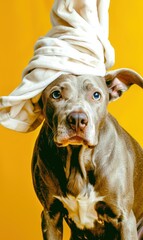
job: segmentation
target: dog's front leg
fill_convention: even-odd
[[[121,240],[138,240],[137,234],[136,221],[133,211],[132,210],[129,214],[129,215],[126,219],[122,221],[121,226]]]
[[[62,240],[63,234],[63,220],[62,215],[61,213],[57,213],[54,217],[51,218],[48,211],[47,210],[43,210],[42,214],[41,218],[42,216],[42,224],[41,224],[42,226],[43,240]]]

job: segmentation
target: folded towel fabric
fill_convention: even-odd
[[[0,123],[4,126],[11,129],[22,132],[28,132],[34,130],[43,120],[42,112],[38,103],[42,92],[48,85],[62,74],[74,74],[78,75],[85,74],[93,74],[99,76],[104,76],[106,72],[114,63],[114,51],[108,39],[108,11],[110,0],[55,0],[52,8],[51,15],[52,29],[47,34],[47,35],[41,38],[36,42],[34,50],[34,55],[25,70],[23,71],[22,82],[9,96],[4,96],[0,98]]]

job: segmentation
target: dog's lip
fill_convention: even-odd
[[[82,144],[86,141],[81,137],[76,135],[77,136],[73,136],[69,138],[65,139],[64,139],[60,142],[56,142],[57,147],[58,146],[61,146],[70,145],[68,144],[73,145],[71,144],[76,145]]]
[[[69,141],[82,142],[85,140],[81,137],[79,136],[74,136],[70,138],[69,137]]]
[[[94,145],[89,143],[87,140],[80,136],[76,135],[74,136],[73,136],[69,138],[62,140],[64,141],[59,142],[55,142],[58,147],[63,147],[69,145],[85,145],[89,147],[89,148],[93,148],[96,146]]]

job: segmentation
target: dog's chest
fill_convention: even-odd
[[[83,146],[82,147],[78,147],[73,149],[70,147],[67,148],[68,152],[65,170],[65,172],[67,179],[67,193],[68,191],[67,197],[60,196],[56,196],[62,203],[65,209],[67,210],[68,214],[68,218],[72,220],[76,225],[78,228],[83,229],[85,228],[90,229],[94,227],[94,225],[95,221],[99,221],[97,212],[95,209],[97,202],[102,201],[104,197],[98,196],[94,188],[95,181],[94,177],[94,165],[92,159],[92,150],[88,149]]]
[[[96,221],[98,221],[98,215],[96,209],[95,211],[95,206],[97,203],[98,202],[103,200],[103,197],[99,197],[94,190],[93,186],[89,184],[82,190],[82,191],[79,195],[75,197],[75,196],[69,194],[67,197],[57,197],[63,204],[63,205],[66,209],[68,212],[68,218],[72,220],[76,225],[78,228],[83,229],[85,228],[90,229],[94,227],[95,220]]]

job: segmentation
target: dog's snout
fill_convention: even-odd
[[[87,126],[88,122],[88,118],[87,115],[83,112],[72,112],[68,115],[67,120],[67,121],[71,128],[76,131],[81,130],[85,130],[83,129]]]

